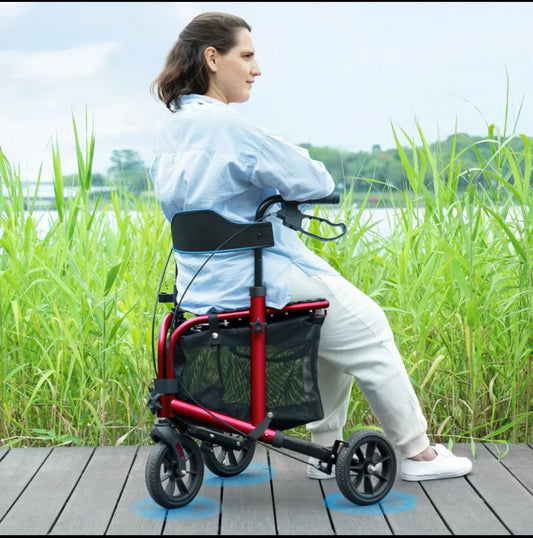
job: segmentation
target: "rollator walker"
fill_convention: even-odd
[[[317,379],[317,355],[321,328],[330,302],[322,298],[290,303],[281,309],[266,307],[266,289],[263,283],[263,249],[274,245],[272,222],[263,219],[274,214],[284,225],[327,241],[340,237],[346,230],[343,223],[337,224],[302,212],[301,205],[338,203],[340,197],[335,194],[319,200],[287,201],[277,194],[263,201],[256,211],[255,222],[245,224],[232,222],[211,210],[177,212],[171,223],[172,247],[169,260],[173,251],[203,253],[208,264],[211,257],[237,250],[249,250],[254,257],[254,281],[250,287],[250,304],[248,309],[199,315],[181,310],[177,288],[171,293],[158,293],[158,303],[173,303],[171,310],[165,314],[159,330],[156,367],[153,333],[153,350],[156,375],[146,404],[156,417],[150,436],[155,444],[149,453],[145,470],[146,486],[153,500],[164,508],[173,509],[188,505],[196,496],[204,479],[204,466],[219,477],[231,477],[243,472],[253,459],[256,445],[260,444],[306,464],[309,458],[300,460],[297,454],[317,459],[316,468],[327,474],[334,472],[338,488],[348,500],[358,505],[370,505],[383,499],[391,489],[396,473],[396,457],[392,445],[384,435],[374,430],[358,430],[347,440],[337,439],[331,448],[289,434],[285,431],[324,417]],[[316,236],[302,226],[303,218],[315,219],[343,229],[340,235],[330,238]]]

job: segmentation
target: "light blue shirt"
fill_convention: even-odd
[[[311,159],[307,151],[253,124],[233,107],[206,96],[192,94],[180,98],[181,108],[174,113],[169,112],[162,124],[155,143],[154,157],[150,167],[150,174],[161,208],[170,223],[175,213],[186,210],[210,209],[235,222],[246,223],[254,221],[257,208],[263,200],[276,193],[288,200],[303,200],[323,198],[333,192],[335,184],[323,163]],[[253,284],[253,250],[216,253],[196,275],[209,254],[175,253],[178,270],[177,283],[178,299],[183,309],[199,314],[214,311],[245,309],[250,305],[250,288]],[[332,267],[305,246],[296,231],[284,226],[279,218],[271,216],[275,245],[263,250],[263,280],[267,290],[266,300],[268,307],[281,308],[291,301],[290,290],[290,265],[295,264],[309,275],[320,273],[337,273]]]

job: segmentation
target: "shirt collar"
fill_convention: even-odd
[[[218,100],[205,95],[195,94],[188,94],[180,96],[180,103],[183,105],[191,103],[202,104],[224,104]]]

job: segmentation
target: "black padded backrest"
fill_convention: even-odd
[[[256,222],[248,224],[238,223],[231,221],[211,210],[181,211],[174,215],[171,224],[173,247],[176,251],[187,252],[205,252],[250,249],[268,247],[274,245],[272,226],[270,222]]]

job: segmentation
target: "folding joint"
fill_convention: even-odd
[[[255,333],[265,333],[264,328],[266,327],[266,323],[262,322],[261,321],[259,317],[258,317],[254,323],[250,322],[250,326],[252,327],[252,332]]]

